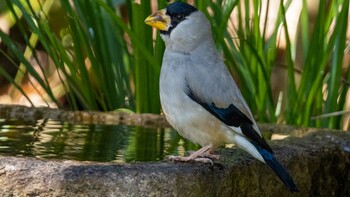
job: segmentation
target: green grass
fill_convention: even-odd
[[[21,87],[24,74],[28,73],[45,92],[42,96],[62,107],[58,95],[66,95],[69,109],[110,110],[127,108],[140,113],[146,112],[159,113],[160,109],[158,89],[158,81],[164,45],[158,33],[154,41],[151,27],[145,25],[143,21],[151,12],[151,1],[141,1],[140,5],[127,0],[124,9],[115,8],[113,1],[95,0],[82,1],[73,0],[74,10],[67,0],[61,0],[58,6],[65,10],[62,20],[64,24],[59,32],[55,31],[50,22],[50,14],[58,3],[48,0],[43,4],[35,7],[23,0],[7,0],[8,11],[14,16],[16,24],[22,32],[26,48],[24,52],[20,50],[16,42],[0,31],[0,38],[9,51],[0,50],[19,70],[17,76],[13,78],[0,67],[0,74],[13,84],[14,88],[25,94]],[[251,1],[206,1],[196,0],[195,5],[208,16],[213,28],[213,36],[218,48],[222,53],[226,63],[230,70],[238,80],[242,92],[258,121],[263,122],[279,122],[296,125],[338,128],[342,128],[342,116],[332,116],[321,119],[313,119],[314,116],[345,110],[345,104],[348,87],[344,81],[350,81],[350,72],[343,73],[342,68],[346,40],[349,0],[335,0],[328,4],[324,1],[320,1],[313,31],[309,33],[310,21],[304,0],[299,22],[300,28],[301,51],[297,51],[297,43],[292,42],[286,30],[285,69],[288,76],[287,88],[278,102],[274,101],[271,86],[271,77],[278,52],[277,42],[279,35],[278,28],[288,30],[285,15],[292,1],[287,1],[277,9],[278,15],[272,35],[267,36],[267,17],[261,17],[261,1],[252,1],[252,7],[245,6]],[[59,94],[51,87],[49,74],[38,58],[36,50],[39,46],[49,55],[62,83]],[[228,31],[227,26],[232,23],[230,15],[235,8],[238,18],[234,36]],[[302,53],[302,69],[297,71],[295,53]],[[36,59],[40,68],[34,69],[28,58]],[[161,9],[166,6],[165,1],[158,0],[158,4]],[[260,28],[260,23],[265,24],[264,28]],[[251,17],[246,13],[252,13]]]
[[[67,93],[66,98],[71,109],[105,110],[113,110],[123,108],[127,108],[141,112],[148,112],[159,113],[160,109],[157,82],[161,63],[162,43],[158,42],[154,47],[150,28],[146,27],[140,18],[145,18],[150,12],[150,4],[141,6],[130,2],[127,8],[129,20],[125,23],[120,13],[113,10],[111,5],[102,0],[92,1],[85,1],[73,0],[74,10],[68,0],[59,1],[66,13],[63,19],[67,26],[62,29],[60,37],[53,32],[48,21],[48,14],[50,10],[35,11],[27,1],[8,1],[8,6],[21,29],[27,29],[36,40],[32,42],[27,38],[27,48],[30,52],[28,57],[17,47],[13,46],[14,41],[1,32],[0,36],[5,44],[9,47],[14,55],[13,59],[19,59],[21,63],[20,67],[24,67],[23,71],[17,73],[14,84],[21,84],[23,73],[28,72],[36,80],[49,96],[50,100],[61,106],[61,104],[53,94],[47,77],[42,78],[38,72],[30,64],[28,60],[30,56],[34,58],[42,71],[44,66],[37,58],[34,50],[37,45],[41,45],[53,61],[54,65],[62,80],[63,91]],[[21,17],[15,11],[15,7],[21,11]],[[20,18],[24,19],[25,23],[19,22]],[[125,37],[129,37],[131,42],[127,42]],[[50,1],[45,1],[43,8]],[[3,69],[2,75],[7,75]],[[129,44],[131,49],[127,49]]]
[[[345,110],[346,94],[349,86],[342,82],[342,68],[346,39],[346,30],[348,18],[349,0],[331,2],[327,10],[325,1],[320,2],[317,18],[313,31],[309,34],[309,20],[307,16],[306,1],[303,1],[304,8],[301,13],[300,23],[301,27],[302,51],[304,55],[303,68],[300,75],[300,79],[296,79],[294,75],[299,74],[295,66],[296,43],[291,43],[288,33],[288,27],[285,16],[291,1],[286,2],[280,6],[274,31],[270,37],[266,36],[266,24],[267,18],[260,17],[261,6],[259,1],[253,1],[253,7],[246,6],[242,10],[241,3],[247,5],[249,1],[221,1],[217,3],[197,1],[201,8],[210,7],[215,14],[206,13],[210,18],[216,43],[223,53],[226,63],[231,70],[236,73],[240,82],[240,88],[257,119],[262,122],[274,122],[278,121],[294,125],[341,128],[341,116],[334,116],[324,119],[315,119],[311,117],[323,114]],[[277,112],[279,103],[273,101],[271,86],[271,76],[278,50],[276,43],[280,26],[285,30],[286,44],[285,54],[286,58],[286,68],[288,75],[288,85],[283,97],[285,106],[282,112]],[[235,6],[238,10],[238,27],[235,31],[239,39],[234,38],[226,29],[227,17]],[[258,27],[262,21],[265,25],[263,31]],[[252,19],[244,13],[254,13]],[[350,80],[347,72],[345,81]],[[333,21],[334,31],[330,28]],[[222,10],[222,3],[226,4]],[[322,90],[326,86],[326,93]]]
[[[300,84],[298,88],[292,85],[288,88],[295,92],[287,97],[292,98],[286,112],[286,121],[291,124],[315,126],[335,128],[339,128],[340,120],[339,116],[320,120],[312,121],[310,117],[326,113],[345,110],[345,105],[346,93],[348,88],[346,84],[342,83],[342,66],[345,48],[348,17],[349,0],[342,1],[333,1],[328,9],[325,1],[320,1],[319,10],[313,31],[309,40],[307,30],[302,29],[304,60],[304,69],[301,74]],[[308,28],[308,21],[305,17],[301,19],[302,28]],[[331,23],[334,22],[334,31],[331,30]],[[293,63],[291,60],[288,66],[292,69]],[[325,92],[321,91],[324,86],[326,88]],[[304,8],[301,12],[307,12]],[[301,14],[306,15],[306,13]]]

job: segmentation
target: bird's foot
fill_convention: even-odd
[[[169,155],[167,159],[171,161],[189,162],[191,161],[205,163],[209,163],[213,165],[213,163],[212,159],[204,157],[202,157],[192,158],[191,155],[186,157],[179,156],[175,156],[171,155],[170,157]]]
[[[212,154],[209,152],[205,152],[199,155],[198,156],[198,157],[203,158],[208,158],[214,160],[218,160],[220,159],[220,155]],[[191,154],[195,152],[196,151],[187,151]]]
[[[205,146],[198,150],[193,152],[188,156],[187,157],[177,156],[169,156],[168,159],[172,161],[180,161],[184,162],[193,161],[205,163],[209,163],[213,164],[213,161],[211,160],[217,160],[219,159],[219,155],[216,155],[210,154],[210,151],[213,146],[211,144],[206,146]]]

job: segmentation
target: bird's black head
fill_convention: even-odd
[[[166,15],[170,16],[171,20],[171,24],[170,28],[166,31],[160,31],[160,33],[165,35],[169,35],[174,28],[181,22],[187,19],[185,18],[194,12],[198,11],[198,9],[191,5],[181,2],[175,2],[170,4],[166,7]]]

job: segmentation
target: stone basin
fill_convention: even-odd
[[[299,128],[282,125],[273,125],[261,124],[261,129],[272,133],[287,134],[291,136],[285,139],[269,141],[277,157],[289,170],[302,192],[291,194],[279,180],[269,167],[253,158],[236,147],[217,150],[222,157],[213,164],[189,163],[182,163],[166,161],[152,162],[142,162],[119,164],[111,162],[85,162],[61,160],[50,160],[25,157],[0,156],[0,196],[7,196],[350,196],[350,136],[349,132],[325,129],[305,128]],[[128,115],[91,112],[71,112],[75,113],[84,113],[80,121],[103,121],[105,117],[117,118],[122,124],[135,123],[147,123],[148,126],[152,126],[154,122],[162,122],[163,126],[167,125],[162,116],[152,115]],[[14,116],[16,110],[21,115],[27,110],[36,116],[69,116],[69,112],[63,115],[56,110],[43,108],[28,108],[17,106],[13,108],[0,105],[0,114]],[[49,111],[52,115],[44,114]]]

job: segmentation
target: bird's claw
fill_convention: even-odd
[[[212,160],[213,159],[202,157],[204,158],[198,157],[200,158],[195,158],[194,161],[199,162],[206,163],[210,163],[212,166],[214,164]]]

